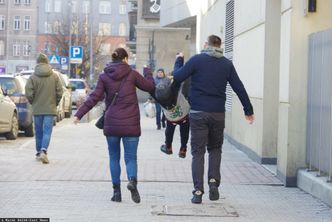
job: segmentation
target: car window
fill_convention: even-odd
[[[80,81],[70,81],[71,84],[77,89],[85,89],[85,85],[84,82]]]
[[[9,95],[11,95],[20,91],[16,84],[14,79],[12,78],[0,78],[0,85],[4,92],[5,92]]]

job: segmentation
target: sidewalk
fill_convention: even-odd
[[[133,203],[127,190],[124,164],[122,168],[122,203],[114,203],[110,201],[112,193],[108,164],[108,156],[105,137],[92,123],[85,123],[75,126],[68,120],[55,129],[49,151],[50,165],[44,165],[34,160],[34,143],[33,139],[27,139],[16,147],[4,145],[5,141],[0,141],[0,218],[6,217],[33,218],[40,217],[49,218],[53,221],[191,221],[232,221],[237,222],[252,221],[256,222],[261,221],[313,222],[332,221],[332,210],[322,202],[296,188],[285,188],[278,179],[263,167],[252,161],[244,154],[233,147],[226,140],[223,149],[221,197],[220,201],[212,202],[208,200],[208,187],[204,196],[202,205],[194,205],[190,203],[192,187],[190,153],[185,160],[178,158],[177,153],[180,144],[178,130],[176,130],[173,155],[168,156],[158,150],[164,139],[164,130],[158,131],[155,126],[154,120],[142,116],[142,135],[139,146],[139,183],[138,187],[141,195],[142,202],[138,204]]]

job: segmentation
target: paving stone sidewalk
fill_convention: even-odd
[[[0,217],[47,217],[54,221],[209,221],[280,221],[309,222],[332,221],[332,210],[322,202],[296,188],[285,188],[275,176],[263,167],[252,161],[244,154],[225,141],[223,153],[221,199],[215,202],[208,201],[208,195],[204,195],[202,206],[190,204],[192,186],[190,164],[190,155],[185,159],[178,158],[177,153],[179,145],[179,135],[177,130],[174,143],[174,154],[169,156],[160,152],[159,148],[164,140],[164,130],[156,130],[154,120],[142,116],[142,136],[140,140],[138,156],[139,166],[139,188],[143,203],[136,205],[130,199],[130,195],[125,188],[126,184],[125,167],[122,168],[122,182],[123,202],[119,204],[109,201],[112,193],[108,164],[108,157],[105,139],[101,131],[94,127],[93,123],[87,123],[76,125],[71,124],[71,120],[66,120],[55,128],[49,152],[50,165],[44,165],[34,160],[34,140],[30,139],[19,140],[15,146],[4,140],[0,140]]]

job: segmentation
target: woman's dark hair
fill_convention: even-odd
[[[112,54],[112,61],[115,62],[121,62],[123,59],[128,58],[128,54],[126,50],[123,48],[117,48],[117,50],[116,48]]]

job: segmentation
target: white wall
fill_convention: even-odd
[[[234,32],[235,36],[239,35],[241,33],[249,30],[260,24],[265,22],[265,0],[236,0],[235,3],[235,28]]]
[[[244,118],[243,108],[238,99],[237,96],[233,96],[232,115],[230,123],[232,130],[227,132],[232,138],[255,153],[254,158],[265,163],[272,163],[276,161],[277,153],[277,144],[279,81],[280,24],[280,13],[281,3],[277,0],[255,0],[251,1],[241,0],[235,1],[235,16],[234,39],[233,62],[238,74],[246,89],[253,105],[256,119],[255,123],[251,126],[246,125]]]
[[[317,12],[313,13],[308,13],[305,17],[303,12],[306,5],[303,1],[293,0],[284,0],[282,11],[282,30],[281,35],[282,43],[280,61],[280,93],[279,116],[278,160],[278,169],[282,178],[295,178],[297,169],[305,166],[306,128],[307,84],[308,68],[308,36],[312,33],[327,29],[332,28],[332,15],[331,11],[332,5],[332,1],[328,0],[323,0],[317,1]]]
[[[238,36],[234,39],[234,43],[233,62],[238,74],[243,82],[248,93],[250,97],[263,98],[264,67],[264,57],[265,35],[265,25],[263,24],[251,30]]]
[[[197,51],[200,51],[206,40],[208,36],[213,34],[218,36],[222,38],[222,41],[224,41],[224,35],[225,26],[224,28],[225,20],[225,5],[224,1],[219,1],[213,0],[215,1],[202,1],[202,6],[200,14],[200,19],[201,20],[196,23],[200,23],[199,30],[200,35],[199,40],[197,43]]]
[[[161,8],[162,6],[161,14],[160,18],[161,16],[160,22],[161,26],[167,26],[174,23],[179,21],[184,20],[190,17],[195,16],[199,13],[200,8],[201,4],[201,1],[193,0],[161,0]]]
[[[291,38],[290,40],[291,28],[291,19],[292,9],[290,8],[286,8],[282,10],[281,23],[281,31],[280,58],[280,83],[279,98],[280,102],[288,103],[289,101],[289,78],[290,56],[290,46]]]

